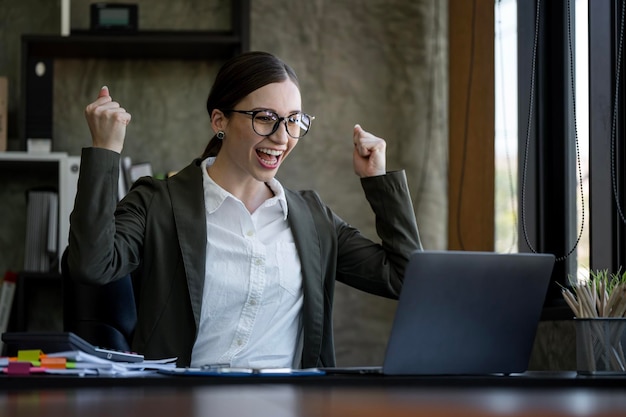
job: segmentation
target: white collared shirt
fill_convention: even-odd
[[[191,366],[196,367],[211,364],[258,368],[273,367],[299,367],[302,347],[302,325],[301,314],[303,302],[301,266],[291,230],[287,222],[287,204],[283,188],[275,178],[267,184],[275,194],[251,214],[241,201],[215,183],[207,173],[206,166],[213,163],[214,157],[202,162],[207,234],[206,270],[198,335],[192,353]]]

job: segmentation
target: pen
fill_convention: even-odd
[[[206,371],[213,372],[221,374],[251,374],[255,371],[251,368],[235,367],[231,367],[230,364],[209,364],[201,366],[201,370]]]
[[[230,365],[226,363],[221,363],[223,364],[208,364],[201,366],[201,368],[202,370],[213,371],[230,367]]]
[[[253,369],[249,368],[235,368],[228,367],[224,368],[220,368],[216,370],[217,373],[222,374],[252,374],[256,372]]]

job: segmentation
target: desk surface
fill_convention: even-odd
[[[141,377],[89,376],[82,377],[35,374],[24,376],[14,376],[0,375],[0,392],[25,390],[94,388],[133,387],[156,388],[241,385],[276,384],[286,384],[296,386],[371,387],[383,387],[446,388],[454,387],[463,388],[582,388],[591,389],[610,388],[626,388],[626,376],[599,375],[595,376],[579,376],[575,371],[569,372],[529,372],[507,376],[502,375],[444,376],[389,376],[374,374],[352,374],[309,376],[200,376],[186,375],[174,376],[155,374]]]
[[[364,416],[398,417],[403,416],[534,416],[611,416],[626,415],[626,378],[606,377],[576,377],[576,373],[541,373],[507,377],[393,377],[362,375],[356,376],[327,376],[280,378],[268,377],[202,377],[87,378],[42,376],[0,377],[0,416],[26,417],[43,415],[51,417],[86,416],[213,416],[262,417],[301,416],[305,417]]]

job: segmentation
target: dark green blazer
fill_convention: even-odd
[[[82,150],[80,173],[74,209],[70,217],[68,260],[71,276],[78,281],[103,284],[131,273],[141,288],[137,296],[138,320],[131,348],[149,358],[178,357],[178,366],[188,366],[199,323],[205,274],[205,259],[207,236],[202,178],[200,160],[196,160],[173,177],[163,180],[146,177],[138,180],[123,200],[117,205],[120,154],[95,147]],[[302,264],[304,302],[303,313],[304,342],[302,367],[335,366],[332,326],[332,309],[335,280],[370,293],[396,299],[401,287],[404,270],[410,254],[421,246],[404,171],[360,180],[365,194],[376,216],[376,228],[382,244],[373,242],[332,212],[313,191],[296,192],[285,189],[288,206],[288,220]]]

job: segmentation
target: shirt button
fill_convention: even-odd
[[[252,230],[250,230],[246,232],[246,234],[249,238],[250,237],[254,236],[254,231]]]
[[[257,303],[258,302],[254,299],[252,299],[251,301],[250,299],[250,304],[251,306],[255,306]]]
[[[260,266],[264,264],[264,263],[263,259],[257,258],[255,260],[255,265]]]
[[[237,340],[237,345],[240,346],[243,344],[242,340],[240,339]]]

